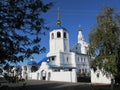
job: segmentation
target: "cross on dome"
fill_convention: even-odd
[[[60,9],[58,7],[58,16],[57,21],[57,25],[61,26],[60,15]]]

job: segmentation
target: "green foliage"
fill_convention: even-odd
[[[43,0],[0,0],[0,64],[4,64],[8,62],[16,62],[23,61],[24,58],[29,56],[34,53],[37,53],[45,51],[45,49],[44,47],[40,47],[39,43],[41,39],[40,36],[40,35],[45,34],[43,30],[41,29],[47,29],[49,28],[45,26],[44,18],[41,17],[41,14],[45,13],[51,8],[52,4],[52,3],[45,4],[41,1]]]
[[[119,13],[115,13],[114,9],[110,7],[104,7],[103,10],[103,12],[98,15],[97,18],[97,24],[93,29],[89,35],[89,40],[90,44],[88,54],[95,57],[95,60],[93,60],[92,65],[92,67],[96,68],[97,67],[107,73],[112,74],[116,74],[120,73],[120,69],[119,71],[118,67],[120,64],[118,65],[117,65],[119,61],[120,63],[120,58],[118,58],[119,54],[118,52],[120,51],[120,17],[119,19],[120,15]]]

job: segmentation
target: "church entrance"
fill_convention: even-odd
[[[41,76],[42,80],[45,80],[46,78],[46,71],[44,70],[41,71]]]

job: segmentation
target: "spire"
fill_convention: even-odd
[[[57,21],[57,25],[61,26],[60,15],[60,11],[58,7],[58,14]]]
[[[82,33],[81,25],[79,25],[78,30],[78,43],[81,43],[79,42],[84,41],[84,39]]]
[[[82,31],[81,26],[80,24],[78,27],[78,31]]]

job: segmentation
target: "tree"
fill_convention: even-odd
[[[119,54],[120,50],[120,15],[119,13],[115,13],[115,12],[114,8],[108,7],[104,7],[102,12],[97,16],[97,24],[92,30],[89,35],[89,40],[90,44],[88,53],[90,53],[88,54],[95,57],[95,60],[92,61],[92,66],[93,68],[97,68],[97,67],[101,70],[102,70],[104,74],[110,75],[113,74],[111,75],[116,75],[120,74],[120,57],[119,59],[120,53]]]
[[[48,27],[44,25],[46,24],[45,23],[44,18],[41,17],[41,14],[45,13],[51,8],[53,4],[51,2],[46,4],[43,3],[42,0],[0,0],[0,64],[5,64],[9,62],[14,62],[14,63],[25,60],[23,59],[27,57],[34,53],[39,53],[43,51],[45,51],[45,49],[44,47],[40,47],[39,43],[41,39],[40,36],[40,35],[45,34],[43,30],[41,29],[46,29],[47,31]]]
[[[32,66],[31,68],[31,72],[36,72],[38,69],[38,67],[36,66]]]

